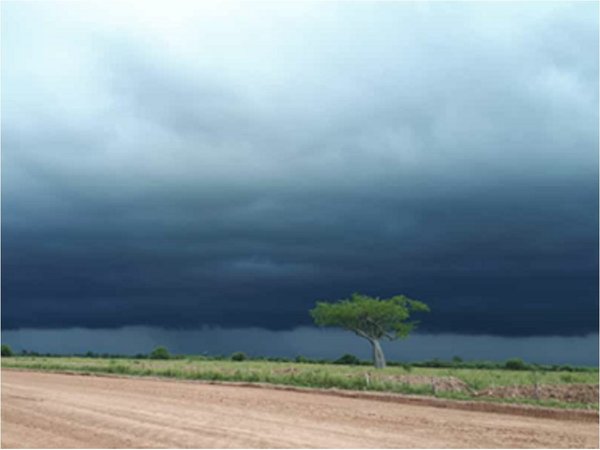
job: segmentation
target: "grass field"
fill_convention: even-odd
[[[598,385],[598,371],[578,372],[556,371],[522,371],[479,369],[435,368],[414,368],[390,367],[380,370],[364,366],[348,366],[328,364],[313,364],[253,361],[201,360],[193,357],[173,360],[158,360],[121,358],[115,359],[67,357],[19,357],[2,357],[2,367],[55,371],[72,371],[76,372],[168,377],[181,379],[215,381],[257,382],[294,386],[378,391],[409,394],[432,395],[438,397],[538,404],[548,406],[579,408],[598,408],[597,399],[583,401],[571,398],[567,400],[555,395],[537,395],[540,385],[546,389],[563,391],[572,387],[590,387]],[[494,395],[494,389],[504,391],[509,387],[534,387],[536,395],[517,392],[500,396]]]

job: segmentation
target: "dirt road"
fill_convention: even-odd
[[[27,372],[2,370],[2,447],[239,447],[422,447],[598,447],[598,424],[593,422],[566,421],[391,403],[374,400],[338,397],[308,393],[144,379],[130,379]]]

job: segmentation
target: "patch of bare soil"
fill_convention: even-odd
[[[473,411],[387,401],[373,396],[367,398],[327,395],[310,391],[303,392],[274,389],[138,378],[116,378],[2,370],[2,448],[259,448],[482,448],[598,448],[598,421],[522,416],[480,411]]]
[[[555,400],[574,403],[597,403],[599,394],[599,386],[590,384],[562,384],[564,385],[512,386],[504,386],[485,389],[477,392],[477,396],[500,398],[529,398],[541,400]]]
[[[568,384],[501,386],[475,391],[470,388],[464,381],[452,376],[431,377],[420,375],[396,375],[379,377],[378,379],[415,386],[431,386],[434,392],[443,391],[449,392],[470,393],[478,397],[486,397],[507,399],[526,398],[538,400],[555,400],[570,403],[594,404],[598,403],[599,391],[599,386],[594,384]]]

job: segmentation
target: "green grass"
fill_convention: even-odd
[[[156,360],[121,358],[115,359],[64,357],[20,357],[2,357],[2,367],[55,371],[116,374],[136,376],[155,376],[194,380],[249,382],[259,382],[293,386],[378,391],[409,394],[432,395],[444,398],[475,399],[468,393],[435,392],[431,382],[432,378],[452,376],[463,381],[474,391],[490,387],[541,384],[566,384],[573,383],[598,384],[598,371],[584,372],[540,372],[487,369],[415,368],[389,367],[380,371],[364,366],[347,366],[328,364],[312,364],[254,361],[228,361],[202,360],[194,357],[172,360]],[[545,400],[523,399],[483,399],[493,401],[527,403],[549,406],[584,408],[597,408],[597,404],[577,404]],[[406,375],[426,377],[422,384],[408,384],[401,378]]]

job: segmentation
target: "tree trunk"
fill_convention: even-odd
[[[373,361],[375,368],[385,368],[386,364],[385,357],[383,351],[379,342],[380,341],[376,339],[371,340],[373,352]]]

